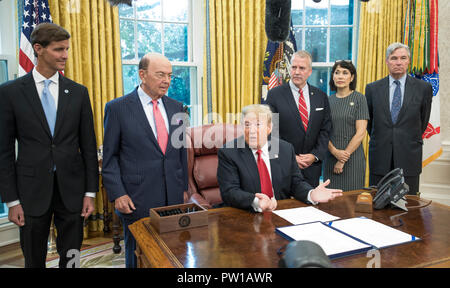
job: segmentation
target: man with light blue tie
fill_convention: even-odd
[[[410,62],[410,52],[409,47],[401,43],[393,43],[386,50],[386,62],[389,72],[389,76],[367,85],[365,93],[368,105],[370,118],[367,128],[370,136],[369,149],[370,185],[375,185],[390,171],[396,168],[403,168],[405,181],[409,187],[409,194],[415,195],[419,191],[420,175],[422,171],[422,149],[423,143],[422,136],[427,127],[431,112],[432,88],[430,84],[424,81],[411,77],[407,73]]]
[[[83,238],[83,222],[94,210],[94,199],[98,188],[98,172],[97,149],[91,106],[87,88],[63,76],[58,72],[64,70],[68,54],[70,34],[60,26],[50,23],[44,23],[36,26],[31,35],[31,42],[37,62],[31,73],[0,86],[0,192],[2,201],[6,202],[9,209],[9,220],[20,227],[20,241],[25,260],[25,267],[45,267],[48,239],[51,221],[53,216],[57,234],[56,244],[60,258],[59,267],[66,267],[73,254],[68,252],[74,249],[80,251]],[[15,149],[15,140],[18,144],[17,159]]]
[[[110,201],[114,202],[116,212],[122,221],[124,232],[126,268],[135,268],[137,264],[135,255],[136,241],[127,227],[139,219],[149,216],[149,209],[162,206],[180,204],[184,202],[184,191],[187,191],[187,154],[184,143],[184,130],[187,123],[182,103],[166,96],[172,79],[172,66],[168,59],[161,54],[149,53],[142,58],[139,64],[139,76],[142,83],[130,93],[107,103],[105,107],[102,178]]]

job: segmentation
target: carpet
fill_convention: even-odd
[[[104,243],[89,247],[81,250],[80,263],[80,268],[125,268],[125,263],[124,246],[123,241],[120,243],[122,248],[120,254],[115,254],[112,250],[114,244],[111,240],[111,242]],[[53,258],[47,259],[46,266],[48,268],[58,268],[59,256]]]

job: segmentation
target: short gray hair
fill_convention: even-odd
[[[249,105],[244,107],[242,110],[242,121],[248,114],[252,113],[256,114],[258,117],[262,116],[267,119],[269,125],[272,121],[272,112],[269,106],[264,104],[252,104],[254,105]]]
[[[410,48],[406,45],[402,43],[398,42],[397,42],[390,44],[386,51],[386,60],[390,58],[388,57],[398,49],[402,48],[406,49],[407,53],[408,53],[408,57],[411,58]]]
[[[294,57],[297,57],[305,59],[305,58],[309,60],[310,67],[312,68],[312,57],[310,53],[306,51],[302,50],[301,50],[294,53],[291,58],[291,66],[293,61]]]

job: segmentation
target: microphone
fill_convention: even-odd
[[[108,0],[109,2],[112,6],[116,6],[120,4],[126,4],[130,6],[132,6],[132,0]]]
[[[273,42],[283,42],[287,40],[289,36],[291,17],[291,0],[266,0],[265,26],[266,33],[269,40]]]
[[[289,243],[286,247],[283,257],[279,262],[279,267],[282,268],[332,268],[332,266],[329,258],[320,246],[314,242],[305,240],[301,241],[293,241]]]

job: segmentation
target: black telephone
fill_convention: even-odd
[[[382,209],[386,207],[389,203],[406,211],[409,211],[406,207],[406,201],[403,197],[409,192],[409,188],[404,180],[403,171],[400,167],[390,171],[390,172],[381,179],[377,185],[377,191],[376,195],[373,200],[375,210],[376,209]]]

